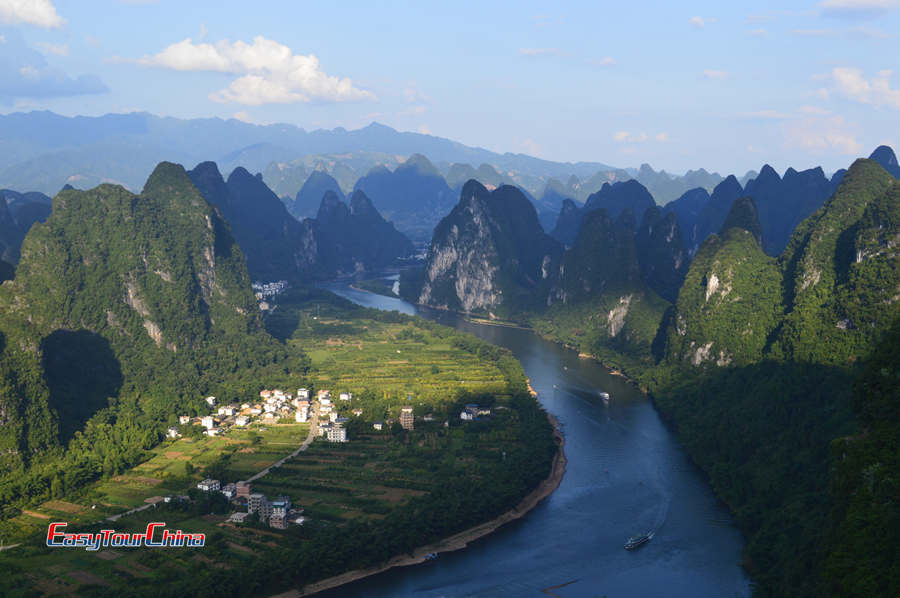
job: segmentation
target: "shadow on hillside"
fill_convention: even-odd
[[[851,402],[853,372],[823,365],[769,361],[742,367],[715,369],[653,393],[658,408],[677,427],[679,439],[690,455],[708,475],[719,496],[731,507],[748,538],[745,561],[761,588],[792,588],[787,594],[802,596],[821,595],[824,554],[824,535],[831,506],[828,495],[831,442],[854,431],[856,427]]]
[[[76,431],[82,429],[85,423],[93,414],[109,405],[109,399],[118,395],[123,379],[120,364],[106,339],[89,331],[77,331],[57,330],[43,340],[41,348],[46,378],[50,394],[50,405],[59,415],[60,442],[64,444],[70,440]]]

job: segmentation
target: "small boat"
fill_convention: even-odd
[[[428,553],[425,557],[426,562],[427,561],[436,559],[439,553],[433,552],[432,553]]]
[[[627,550],[633,550],[637,548],[650,541],[654,537],[654,532],[651,531],[644,534],[639,535],[630,537],[623,547]]]
[[[604,402],[608,402],[610,398],[609,394],[605,392],[601,392],[600,391],[599,396]]]

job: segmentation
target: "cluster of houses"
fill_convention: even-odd
[[[266,282],[253,282],[251,286],[258,301],[264,299],[277,295],[282,292],[287,288],[288,284],[286,280],[278,280],[280,281]]]
[[[221,485],[220,480],[210,479],[205,479],[197,484],[197,488],[205,492],[220,492],[228,498],[234,506],[246,508],[246,511],[236,511],[230,515],[229,521],[235,523],[244,523],[250,515],[258,514],[260,521],[275,529],[286,529],[291,523],[302,525],[306,519],[302,515],[303,509],[292,506],[290,498],[286,496],[280,496],[271,501],[264,494],[251,492],[251,483],[243,481]]]
[[[323,437],[330,442],[336,442],[341,443],[348,442],[347,431],[345,426],[348,419],[340,416],[332,399],[330,391],[326,390],[319,390],[317,394],[318,411],[318,436]],[[352,398],[352,394],[347,392],[343,392],[339,394],[339,401],[349,402]]]
[[[252,288],[259,303],[260,310],[265,311],[272,309],[272,307],[267,300],[268,299],[280,293],[286,289],[288,285],[286,280],[281,280],[272,282],[256,282],[252,283]]]
[[[193,417],[186,415],[179,416],[179,425],[191,424],[203,426],[205,435],[218,436],[226,429],[233,427],[245,427],[254,422],[265,424],[273,424],[284,418],[294,417],[297,423],[309,422],[311,405],[309,399],[310,393],[308,389],[300,388],[295,395],[279,389],[260,391],[260,402],[217,406],[216,397],[209,396],[204,400],[214,412],[209,415]],[[168,438],[178,438],[180,433],[177,427],[170,427],[167,431]]]
[[[460,419],[464,421],[473,421],[477,420],[481,417],[489,417],[491,414],[491,409],[479,407],[479,405],[473,403],[471,404],[466,404],[460,414]]]

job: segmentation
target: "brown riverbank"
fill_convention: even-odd
[[[428,545],[418,548],[410,555],[406,554],[395,557],[383,565],[359,570],[350,571],[306,586],[298,590],[294,589],[271,598],[296,598],[308,596],[386,571],[392,568],[414,565],[424,562],[428,554],[456,551],[464,548],[471,542],[487,535],[509,522],[521,518],[557,489],[561,482],[565,472],[567,462],[564,450],[565,439],[559,430],[558,422],[553,416],[548,414],[548,418],[554,427],[554,437],[558,448],[552,464],[550,475],[511,510],[494,519]]]

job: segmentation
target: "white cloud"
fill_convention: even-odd
[[[407,103],[426,103],[432,99],[419,89],[415,82],[409,82],[404,89],[404,97]]]
[[[664,132],[660,132],[662,133],[658,133],[655,137],[656,141],[661,142],[665,142],[669,140],[669,138],[668,133]]]
[[[810,105],[805,105],[800,108],[801,112],[805,114],[820,116],[826,116],[831,114],[831,111],[821,107]]]
[[[589,63],[594,66],[604,67],[613,66],[616,64],[616,60],[613,57],[607,56],[604,57],[590,60]]]
[[[554,48],[519,48],[519,54],[523,56],[533,57],[542,56],[564,56],[566,53],[558,48]]]
[[[750,31],[750,35],[754,36],[755,37],[764,37],[768,35],[768,33],[766,29],[762,28],[758,28]]]
[[[49,54],[60,56],[70,56],[70,48],[65,44],[56,44],[41,42],[36,45]]]
[[[240,111],[233,114],[231,118],[247,123],[251,123],[252,121],[250,115],[245,111]]]
[[[851,131],[851,126],[838,115],[826,118],[806,118],[795,122],[788,126],[785,132],[785,142],[788,147],[801,147],[809,150],[830,151],[836,151],[845,155],[859,155],[864,148]]]
[[[66,22],[58,14],[54,5],[50,0],[0,0],[0,21],[13,24],[27,24],[47,28],[59,28]]]
[[[900,89],[890,88],[890,78],[893,71],[887,70],[879,71],[874,78],[868,80],[864,77],[861,69],[849,67],[837,67],[832,70],[831,76],[835,90],[849,99],[865,104],[890,107],[900,109]]]
[[[428,126],[424,124],[422,124],[417,127],[417,132],[424,135],[432,135],[432,133]]]
[[[707,24],[711,24],[716,22],[715,18],[696,16],[694,16],[689,19],[689,23],[694,26],[698,28],[704,28]]]
[[[876,17],[900,5],[900,1],[896,0],[824,0],[818,4],[823,15],[834,17],[842,17],[861,18]]]
[[[703,70],[703,76],[708,79],[718,80],[725,79],[728,75],[727,71],[709,69]]]
[[[896,34],[891,34],[877,28],[861,26],[857,26],[848,30],[848,34],[852,37],[867,39],[888,39],[896,36]]]
[[[193,43],[191,38],[172,44],[156,55],[140,58],[139,64],[181,71],[207,71],[241,75],[225,89],[209,94],[212,101],[250,105],[319,101],[330,102],[372,100],[376,98],[371,92],[354,87],[351,79],[330,76],[323,72],[317,56],[294,54],[289,47],[257,35],[251,45],[241,41],[232,42],[224,40],[215,43]]]
[[[625,143],[640,143],[648,140],[649,136],[645,133],[631,133],[627,131],[619,131],[614,134],[613,138],[616,142]],[[657,140],[664,141],[667,137],[666,133],[660,133],[665,137],[662,139]]]

